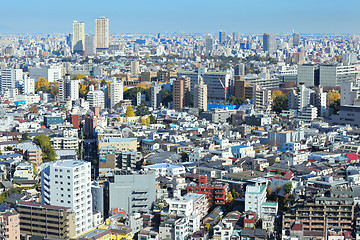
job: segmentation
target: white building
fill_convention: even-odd
[[[130,67],[130,76],[134,77],[138,75],[140,72],[139,62],[137,61],[132,61]]]
[[[149,170],[155,171],[156,175],[156,177],[162,176],[175,177],[183,175],[186,173],[185,167],[184,166],[171,164],[162,163],[160,164],[156,164],[145,166],[144,165],[144,169]]]
[[[23,77],[23,70],[21,69],[2,69],[1,72],[1,91],[4,91],[10,89],[15,88],[17,80],[18,81],[22,81]]]
[[[69,207],[75,211],[76,221],[76,234],[79,234],[92,228],[93,222],[91,187],[91,163],[77,160],[58,160],[60,161],[51,162],[42,164],[41,179],[41,195],[42,203],[45,204],[65,207]]]
[[[123,82],[120,80],[115,79],[117,78],[112,78],[110,86],[110,107],[112,108],[121,101],[123,100]]]
[[[35,94],[35,80],[32,78],[30,78],[25,75],[24,76],[24,89],[23,93],[26,94]]]
[[[345,66],[333,64],[328,64],[330,65],[320,65],[320,75],[319,79],[320,83],[318,83],[322,86],[340,86],[342,82],[346,82],[353,81],[356,79],[357,69],[356,70],[356,65],[351,65]]]
[[[261,207],[264,202],[266,202],[266,194],[267,194],[266,190],[266,186],[257,186],[259,185],[253,186],[247,185],[245,195],[245,212],[249,211],[254,212],[255,212],[257,216],[261,216]]]
[[[70,75],[66,75],[63,79],[59,80],[59,95],[60,101],[65,101],[69,100],[74,101],[78,99],[79,99],[79,84],[80,80],[72,80],[70,79]]]
[[[30,68],[29,72],[30,74],[30,78],[32,78],[36,80],[34,81],[38,81],[40,77],[46,78],[49,83],[56,82],[60,79],[61,79],[62,75],[61,67],[59,66],[51,65],[53,66],[46,66],[39,68]]]
[[[87,95],[87,101],[89,102],[89,106],[92,107],[100,107],[102,110],[105,106],[105,96],[103,91],[99,90],[94,90],[94,86],[92,84],[89,88],[90,90]]]
[[[179,240],[188,239],[188,237],[192,235],[195,232],[199,230],[200,230],[200,223],[201,219],[199,215],[195,213],[191,215],[177,220],[176,221],[174,225],[175,229],[175,233],[174,234],[175,240]]]

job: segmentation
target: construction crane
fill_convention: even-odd
[[[217,76],[221,84],[224,89],[224,104],[226,104],[227,96],[226,98],[227,94],[227,88],[222,82],[219,76]]]

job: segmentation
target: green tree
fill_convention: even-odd
[[[246,100],[243,98],[238,98],[232,95],[230,95],[228,99],[228,103],[229,102],[234,105],[242,105]]]
[[[147,106],[145,101],[142,101],[140,105],[136,107],[136,115],[139,116],[144,116],[150,114],[150,112]]]
[[[281,175],[281,173],[280,169],[276,169],[276,172],[274,172],[278,175]]]
[[[127,99],[132,100],[133,104],[135,104],[137,100],[137,93],[139,92],[144,95],[146,96],[146,100],[147,102],[150,98],[150,94],[149,89],[147,89],[139,87],[135,87],[130,89],[129,89],[125,91],[123,95],[124,99]]]
[[[284,110],[288,110],[288,97],[284,96],[278,96],[274,99],[273,104],[273,111],[275,111],[277,113],[281,113],[283,109]]]
[[[155,124],[156,122],[156,120],[154,116],[152,115],[149,116],[150,122],[150,124]]]
[[[163,105],[163,106],[167,107],[168,105],[168,103],[172,101],[172,95],[169,91],[165,89],[161,89],[160,93],[161,97],[161,102]]]
[[[107,83],[104,78],[101,82],[101,87],[108,85],[107,84]]]
[[[134,117],[135,116],[133,108],[130,106],[128,106],[126,112],[125,116],[128,117]]]
[[[51,144],[50,137],[46,135],[42,134],[34,138],[34,143],[41,147],[42,153],[43,162],[55,161],[56,159],[56,154]]]
[[[286,183],[283,185],[283,188],[287,195],[288,194],[291,192],[292,188],[292,183],[290,182]]]
[[[27,132],[26,132],[22,135],[21,142],[22,142],[30,140],[29,136]]]
[[[333,110],[333,114],[337,114],[340,109],[340,99],[336,100],[332,103],[330,103],[329,107]]]

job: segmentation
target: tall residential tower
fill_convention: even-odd
[[[108,19],[104,17],[100,17],[95,20],[96,28],[96,49],[97,51],[101,51],[109,49],[109,19]]]
[[[75,21],[73,22],[73,26],[72,45],[72,49],[74,53],[79,53],[83,51],[85,51],[85,24],[81,22]]]

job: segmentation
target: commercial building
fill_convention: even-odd
[[[156,199],[156,183],[155,179],[156,177],[155,172],[147,172],[149,173],[138,172],[122,171],[118,170],[114,172],[113,176],[109,176],[104,183],[105,188],[104,191],[104,212],[105,216],[112,215],[112,212],[118,209],[124,209],[128,213],[143,213],[149,211],[151,208],[153,203]]]
[[[344,82],[355,81],[356,79],[357,72],[356,65],[350,65],[346,66],[335,64],[327,64],[325,65],[320,65],[319,85],[324,86],[322,87],[329,86],[339,86]]]
[[[273,54],[276,50],[276,36],[272,34],[266,33],[264,33],[263,36],[263,46],[264,52],[268,52],[268,54]]]
[[[190,79],[189,77],[181,78],[183,77],[178,77],[173,83],[173,108],[176,110],[180,110],[184,108],[185,107],[190,105]]]
[[[227,40],[227,33],[221,30],[220,32],[219,30],[219,44],[225,44]]]
[[[259,186],[261,185],[252,186],[248,185],[247,187],[246,185],[245,200],[245,212],[249,211],[254,212],[255,212],[257,216],[261,216],[261,210],[262,204],[266,202],[266,196],[267,192],[266,190],[266,186]]]
[[[41,204],[37,203],[20,201],[17,205],[17,210],[20,215],[20,231],[22,236],[34,236],[47,238],[68,239],[76,235],[75,229],[76,225],[75,218],[75,214],[73,210],[68,207],[64,207]]]
[[[205,41],[205,53],[207,56],[211,55],[211,53],[213,50],[214,41],[211,35],[209,33],[207,36],[206,34]]]
[[[110,108],[112,108],[121,101],[123,100],[123,82],[120,80],[115,79],[117,78],[112,78],[110,85]]]
[[[31,78],[35,79],[36,83],[38,81],[40,77],[45,78],[49,83],[58,82],[62,77],[62,70],[60,66],[52,65],[49,66],[35,67],[30,68],[29,71],[30,78]]]
[[[91,189],[91,164],[92,163],[78,160],[60,160],[43,164],[41,174],[41,194],[42,204],[59,206],[64,207],[68,207],[74,210],[76,219],[76,234],[79,234],[92,228],[93,220]]]
[[[293,36],[293,46],[299,46],[300,44],[300,34],[294,33]]]
[[[73,26],[72,45],[72,51],[75,53],[80,53],[83,51],[85,51],[85,24],[81,22],[75,21],[73,22]]]
[[[108,19],[104,17],[100,17],[95,20],[96,36],[96,51],[101,51],[109,49],[109,19]]]
[[[16,87],[16,83],[17,81],[21,81],[23,78],[23,70],[21,69],[2,69],[0,78],[1,80],[1,91],[5,91],[9,89],[12,89]]]

